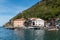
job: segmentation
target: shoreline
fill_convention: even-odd
[[[58,31],[60,29],[56,28],[46,28],[46,27],[41,29],[40,27],[38,28],[39,27],[34,28],[36,27],[19,27],[13,28],[15,27],[11,28],[13,27],[3,27],[7,29],[13,29],[11,30],[18,29],[29,29],[33,30],[31,29],[38,30],[42,30],[53,31]]]

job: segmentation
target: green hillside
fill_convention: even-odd
[[[16,19],[23,17],[26,18],[33,17],[37,17],[41,18],[46,19],[49,17],[53,18],[54,17],[60,17],[59,12],[60,14],[60,0],[43,0],[34,5],[30,8],[26,10],[21,13],[20,13],[16,16],[13,18],[13,20]],[[47,15],[48,15],[48,16],[47,17]]]
[[[57,18],[58,17],[59,19],[60,15],[60,0],[41,0],[41,1],[34,5],[30,8],[26,10],[25,10],[21,13],[17,14],[16,16],[11,19],[12,20],[18,19],[24,17],[25,18],[29,18],[34,17],[41,18],[45,20],[48,20],[50,18]],[[8,23],[7,22],[7,24],[8,24]]]

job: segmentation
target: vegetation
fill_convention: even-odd
[[[34,5],[30,8],[26,10],[21,13],[20,13],[11,19],[12,20],[18,19],[23,17],[26,18],[36,17],[37,18],[41,18],[45,20],[48,20],[50,18],[59,18],[60,16],[60,0],[41,0],[41,1]]]

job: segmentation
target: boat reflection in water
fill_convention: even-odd
[[[35,30],[34,33],[34,40],[44,40],[44,32],[45,34],[44,30]]]
[[[25,29],[21,30],[23,29],[18,29],[12,30],[8,29],[0,28],[0,40],[60,40],[60,31],[51,31],[39,30],[29,29]]]
[[[44,30],[33,30],[29,29],[21,30],[19,31],[17,28],[15,31],[16,35],[20,36],[20,40],[43,40],[44,38]]]

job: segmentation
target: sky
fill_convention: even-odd
[[[6,23],[13,17],[19,13],[29,8],[33,5],[37,3],[39,0],[0,0],[0,26],[4,25]]]

